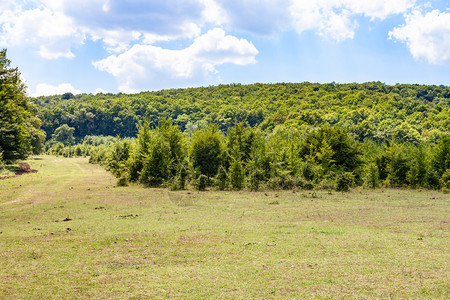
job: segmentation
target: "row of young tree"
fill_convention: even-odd
[[[229,129],[225,134],[215,125],[204,125],[191,134],[184,133],[170,121],[163,119],[158,122],[158,127],[152,129],[149,120],[140,121],[136,138],[117,139],[113,142],[90,149],[90,162],[102,164],[118,179],[118,185],[124,185],[130,182],[138,182],[150,186],[166,186],[172,189],[185,189],[188,185],[201,190],[208,188],[239,190],[245,188],[250,190],[269,189],[309,189],[318,188],[344,191],[353,186],[365,186],[373,188],[380,186],[442,189],[447,192],[450,188],[450,136],[445,135],[435,143],[402,143],[387,141],[381,144],[370,140],[362,142],[356,141],[345,129],[334,126],[325,126],[304,131],[294,126],[279,125],[269,134],[239,123]]]

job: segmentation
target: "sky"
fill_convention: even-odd
[[[344,83],[378,81],[388,84],[407,83],[450,85],[450,0],[182,0],[0,0],[0,49],[6,48],[8,57],[19,70],[27,85],[30,97],[67,93],[127,93],[234,83],[327,82]]]

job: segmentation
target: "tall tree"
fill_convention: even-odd
[[[198,168],[201,174],[211,177],[215,176],[217,174],[219,167],[223,161],[224,157],[225,148],[222,135],[218,130],[216,126],[211,125],[206,128],[200,130],[195,133],[192,138],[191,155],[194,168]]]
[[[31,114],[27,101],[26,94],[26,87],[21,78],[18,69],[10,67],[11,62],[6,56],[6,49],[0,50],[0,152],[3,152],[3,159],[7,161],[11,161],[24,158],[31,153],[32,147],[30,140],[30,126],[29,121]]]

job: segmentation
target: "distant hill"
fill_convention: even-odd
[[[248,85],[234,84],[194,88],[165,90],[132,94],[89,94],[73,95],[69,93],[54,96],[31,98],[43,123],[42,127],[49,138],[59,126],[65,124],[75,128],[74,135],[78,141],[88,135],[110,135],[124,137],[133,137],[137,134],[136,123],[145,117],[150,118],[150,125],[156,126],[160,117],[168,118],[183,131],[189,131],[202,122],[217,124],[224,133],[237,122],[243,121],[249,126],[265,131],[271,131],[278,125],[293,126],[303,129],[325,125],[335,125],[346,128],[357,140],[371,139],[379,141],[395,138],[407,141],[436,139],[443,133],[448,133],[450,128],[450,87],[446,86],[407,84],[387,85],[379,82],[340,84],[331,84],[305,83],[252,84]]]

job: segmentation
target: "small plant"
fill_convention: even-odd
[[[228,186],[228,175],[224,167],[222,166],[220,166],[216,178],[216,182],[219,189],[220,190],[225,190]]]
[[[173,179],[169,187],[172,191],[179,190],[184,190],[186,186],[187,176],[188,178],[188,172],[187,168],[188,168],[185,163],[182,163],[180,166],[176,176]]]
[[[261,172],[257,171],[252,172],[249,177],[248,181],[249,187],[251,191],[258,191],[260,187],[260,182]]]
[[[195,183],[195,186],[197,190],[202,191],[206,190],[207,185],[208,181],[208,177],[206,175],[202,174],[198,177],[198,178]]]
[[[440,183],[439,177],[438,175],[434,170],[430,169],[426,172],[425,179],[427,185],[429,189],[439,189]]]
[[[122,186],[120,187],[127,186],[128,186],[128,178],[125,176],[120,177],[117,181],[117,186]]]
[[[314,189],[315,186],[313,182],[309,181],[305,182],[303,185],[303,189],[308,190],[310,190]]]
[[[447,169],[442,176],[440,180],[441,185],[442,187],[442,191],[446,194],[450,193],[450,169]]]
[[[343,172],[338,175],[336,179],[336,191],[349,191],[350,187],[353,185],[354,181],[354,177],[353,173],[349,172]]]
[[[377,165],[374,163],[372,163],[368,165],[367,170],[366,185],[371,188],[377,188],[379,185],[379,174]]]
[[[244,182],[245,176],[241,161],[237,159],[235,159],[232,163],[230,167],[230,182],[234,190],[241,190],[243,186]]]
[[[42,256],[43,255],[39,252],[34,250],[30,252],[28,256],[29,256],[30,259],[36,260],[41,258]]]
[[[3,170],[5,165],[4,166],[3,156],[3,152],[0,151],[0,171]]]

